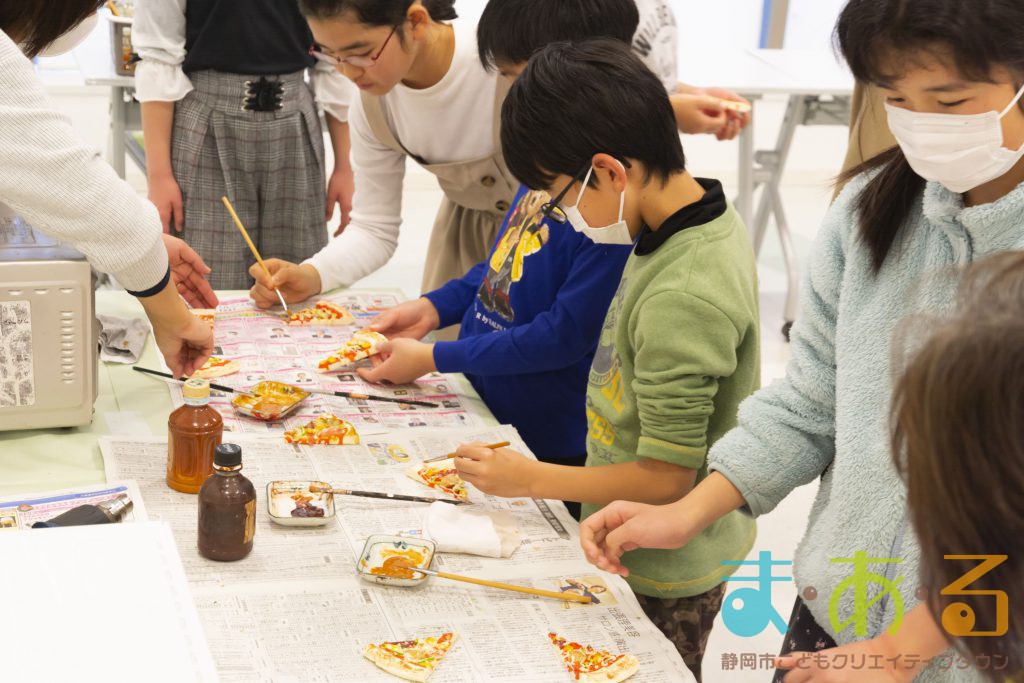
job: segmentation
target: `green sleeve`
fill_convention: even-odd
[[[668,462],[687,468],[697,469],[703,466],[708,447],[707,433],[720,378],[732,376],[737,366],[736,350],[740,343],[740,334],[733,322],[716,306],[696,296],[678,292],[662,292],[643,302],[632,335],[635,352],[633,388],[641,425],[637,456]]]

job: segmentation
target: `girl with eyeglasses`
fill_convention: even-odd
[[[351,111],[352,159],[357,177],[351,223],[342,236],[300,265],[276,259],[266,261],[275,278],[273,284],[262,272],[250,271],[258,282],[251,294],[259,306],[272,306],[277,299],[272,287],[275,283],[289,301],[301,301],[319,292],[351,284],[383,266],[395,251],[402,222],[401,206],[406,160],[411,159],[436,176],[445,195],[434,226],[426,256],[423,291],[430,291],[463,274],[486,257],[518,187],[501,156],[499,117],[508,82],[483,68],[478,56],[474,22],[457,19],[453,0],[299,0],[318,45],[313,55],[350,78],[362,92]]]
[[[228,196],[262,255],[297,260],[312,256],[328,242],[327,225],[337,204],[341,207],[341,229],[346,226],[354,188],[349,156],[348,108],[355,90],[334,68],[315,59],[312,33],[294,0],[151,0],[137,3],[132,41],[142,60],[136,69],[136,89],[142,108],[146,148],[149,197],[159,210],[165,232],[179,232],[212,266],[211,282],[219,289],[245,289],[253,284],[247,269],[255,261],[242,242],[220,198]],[[323,111],[331,138],[335,162],[333,174],[326,176],[324,141],[318,110]]]

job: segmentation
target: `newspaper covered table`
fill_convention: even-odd
[[[217,309],[215,328],[215,356],[238,361],[243,369],[238,373],[214,381],[235,388],[249,388],[264,380],[275,380],[308,389],[362,393],[389,397],[426,400],[438,404],[437,408],[313,395],[302,404],[297,411],[280,422],[265,422],[239,414],[231,405],[231,396],[215,391],[210,404],[223,416],[225,430],[232,432],[278,433],[307,423],[319,415],[331,413],[354,424],[361,433],[383,432],[389,429],[409,427],[482,427],[483,423],[478,416],[467,410],[454,378],[438,373],[432,373],[411,385],[392,387],[368,384],[360,379],[353,367],[330,373],[318,372],[318,363],[381,311],[401,303],[400,295],[392,293],[350,291],[291,306],[293,310],[312,305],[318,300],[330,300],[349,310],[356,319],[355,324],[344,326],[289,326],[281,316],[256,309],[250,299],[240,298],[223,301]],[[172,400],[177,407],[184,402],[180,385],[170,384]]]
[[[100,442],[108,478],[131,478],[139,483],[150,518],[168,522],[172,527],[221,678],[227,681],[395,681],[360,655],[368,643],[410,639],[454,630],[459,639],[430,680],[435,683],[463,681],[521,681],[562,683],[571,680],[546,635],[551,630],[575,641],[639,657],[640,667],[635,682],[683,683],[694,680],[673,646],[646,617],[625,581],[589,566],[578,545],[578,526],[560,502],[493,498],[469,487],[472,502],[480,509],[509,512],[517,522],[523,543],[510,559],[438,553],[434,569],[552,590],[580,587],[597,598],[599,604],[579,605],[434,579],[412,589],[369,584],[355,576],[355,563],[368,535],[418,530],[426,505],[336,496],[337,519],[324,527],[280,527],[271,522],[266,507],[266,483],[275,480],[323,480],[339,487],[429,495],[429,490],[405,476],[403,471],[420,460],[448,452],[464,441],[510,441],[517,450],[529,453],[513,427],[457,430],[397,430],[355,446],[299,446],[257,435],[231,435],[243,448],[243,473],[253,481],[259,498],[254,552],[239,563],[218,563],[201,558],[196,551],[197,498],[170,490],[165,483],[166,442],[146,437],[103,437]]]

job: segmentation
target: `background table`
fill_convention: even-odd
[[[788,98],[786,112],[774,147],[756,151],[753,122],[740,134],[738,166],[739,186],[735,206],[748,226],[756,253],[760,251],[770,218],[774,216],[786,265],[788,283],[782,331],[787,337],[798,308],[799,270],[784,209],[780,188],[789,154],[798,127],[812,125],[849,125],[854,81],[846,67],[830,52],[786,49],[758,49],[719,54],[711,61],[705,56],[680,51],[680,81],[724,88],[738,93],[753,102],[755,117],[759,100],[768,95],[782,95]],[[754,192],[764,188],[755,212]]]
[[[107,364],[101,362],[98,375],[98,395],[95,405],[95,416],[91,425],[75,428],[0,432],[0,495],[48,490],[105,482],[103,463],[97,444],[98,436],[122,433],[161,435],[166,433],[167,417],[174,408],[166,383],[133,371],[129,365]],[[98,313],[129,318],[144,318],[142,307],[135,298],[123,292],[99,291],[96,296]],[[458,393],[466,398],[467,409],[490,425],[498,424],[465,377],[456,376]],[[159,368],[159,356],[151,335],[138,365]],[[245,292],[217,292],[222,299],[245,297]]]

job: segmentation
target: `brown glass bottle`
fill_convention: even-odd
[[[198,551],[204,558],[220,561],[235,561],[245,557],[252,551],[256,513],[256,492],[251,482],[241,474],[241,449],[238,445],[229,443],[217,446],[214,458],[213,473],[202,486],[199,495],[198,526]]]
[[[167,483],[170,488],[185,493],[197,494],[202,485],[212,472],[214,450],[222,442],[223,422],[219,413],[208,405],[210,398],[209,384],[206,380],[190,379],[183,386],[185,404],[171,413],[168,420],[168,440]]]

